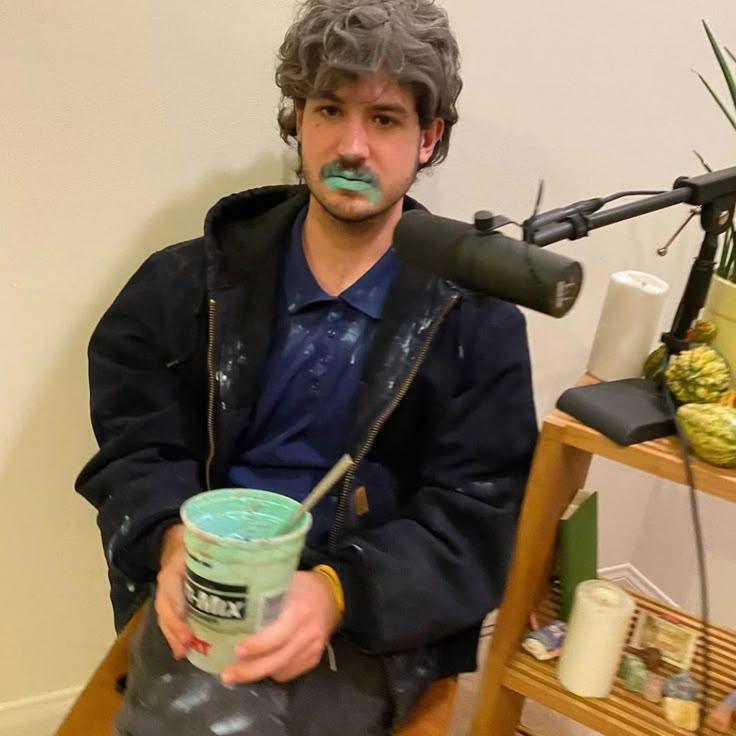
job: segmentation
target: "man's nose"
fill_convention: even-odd
[[[339,153],[340,158],[349,162],[360,162],[364,161],[369,157],[370,151],[368,136],[365,124],[361,119],[348,119],[344,128],[342,138],[340,142]]]

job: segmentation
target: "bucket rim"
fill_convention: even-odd
[[[213,494],[227,493],[237,496],[241,496],[271,498],[277,497],[280,501],[284,501],[293,506],[294,511],[300,506],[299,502],[285,495],[263,489],[249,488],[219,488],[201,492],[187,499],[180,507],[180,517],[185,527],[198,538],[218,543],[227,542],[228,546],[247,548],[258,546],[284,544],[306,535],[313,523],[312,514],[307,511],[302,517],[295,529],[287,533],[272,537],[263,537],[245,540],[217,534],[203,530],[194,523],[187,512],[194,503]]]

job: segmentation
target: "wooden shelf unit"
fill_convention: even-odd
[[[593,455],[598,455],[681,484],[687,484],[685,469],[674,436],[623,448],[560,410],[555,410],[545,420],[537,447],[520,518],[516,547],[508,583],[483,673],[472,731],[473,736],[513,736],[516,732],[525,698],[530,698],[607,736],[681,736],[687,732],[674,727],[664,719],[662,706],[649,703],[642,695],[626,691],[618,680],[611,697],[603,699],[580,698],[565,690],[556,678],[556,662],[539,662],[521,649],[520,643],[528,628],[530,612],[538,610],[540,621],[545,622],[556,617],[557,601],[548,584],[554,552],[558,520],[578,489],[584,486]],[[710,624],[708,629],[710,670],[708,701],[712,706],[736,687],[736,633]],[[736,471],[715,467],[693,458],[692,466],[698,490],[736,503]],[[690,628],[702,634],[704,627],[698,618],[636,594],[638,608],[674,615]],[[692,670],[702,684],[702,637]],[[736,736],[736,725],[728,732]],[[704,733],[719,735],[705,728]]]

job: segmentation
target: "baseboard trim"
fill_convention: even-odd
[[[0,704],[0,736],[53,736],[62,720],[83,688],[79,686],[32,697]]]
[[[673,607],[677,607],[679,605],[659,588],[648,578],[630,563],[624,563],[599,570],[599,577],[604,578],[620,584],[648,596],[659,600]]]

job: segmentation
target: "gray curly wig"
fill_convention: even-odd
[[[353,82],[364,74],[385,72],[413,92],[415,99],[420,125],[426,129],[436,117],[445,120],[445,130],[430,159],[422,168],[433,166],[444,160],[448,154],[451,131],[458,120],[456,103],[463,86],[459,73],[460,55],[456,40],[449,27],[447,13],[432,0],[304,0],[279,50],[276,82],[281,92],[278,117],[281,136],[287,143],[296,138],[296,106],[317,92],[332,91],[343,84]]]

